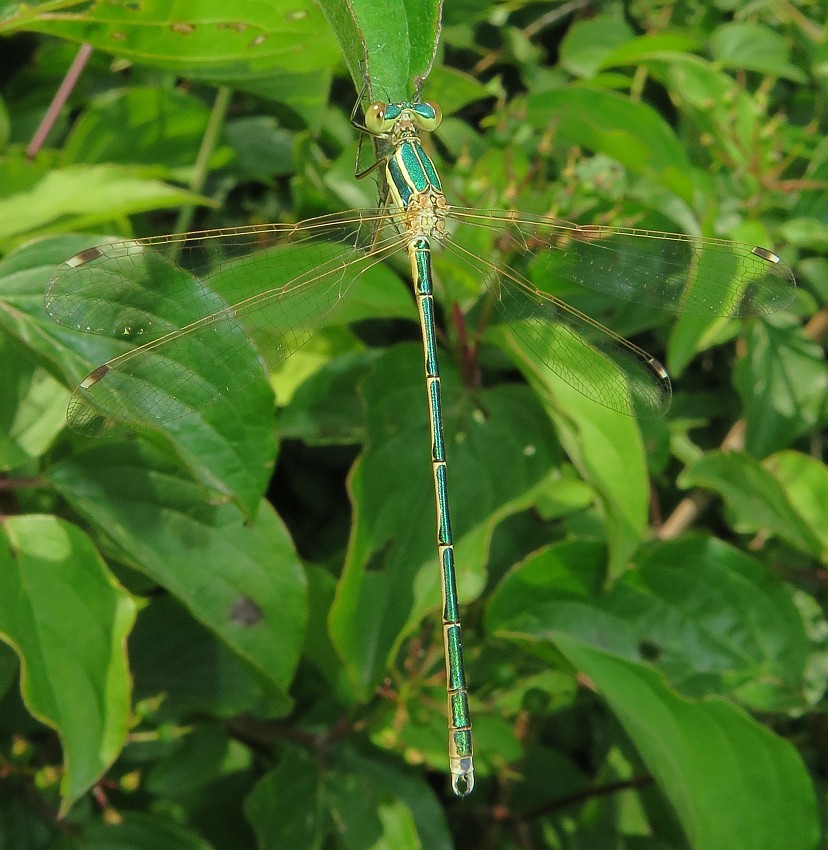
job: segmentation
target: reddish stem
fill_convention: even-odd
[[[69,95],[75,86],[93,50],[90,44],[84,43],[80,47],[71,65],[53,98],[49,107],[26,150],[26,154],[29,159],[33,159],[45,142],[55,123]]]

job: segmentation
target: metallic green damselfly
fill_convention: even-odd
[[[664,413],[672,394],[668,375],[657,359],[530,282],[530,278],[572,282],[646,305],[699,315],[737,316],[769,313],[790,303],[795,285],[790,269],[768,249],[716,239],[632,229],[578,224],[496,210],[449,207],[434,165],[420,142],[420,133],[438,128],[441,111],[430,102],[371,104],[359,128],[385,145],[389,153],[375,164],[384,169],[385,203],[380,209],[340,213],[291,224],[273,224],[114,242],[81,252],[61,266],[48,287],[46,302],[49,314],[62,325],[126,341],[128,350],[93,371],[74,391],[67,414],[70,426],[81,434],[98,435],[140,425],[154,427],[212,406],[261,374],[262,359],[271,367],[293,354],[347,297],[353,284],[372,266],[404,250],[408,255],[423,341],[437,519],[437,550],[443,589],[442,613],[448,696],[450,772],[455,793],[465,796],[474,786],[472,743],[449,510],[445,441],[443,433],[432,249],[455,253],[485,285],[483,316],[505,325],[535,357],[577,390],[607,408],[630,415]],[[483,228],[498,256],[481,256],[457,235],[466,227]],[[256,355],[251,364],[243,359],[252,344]]]

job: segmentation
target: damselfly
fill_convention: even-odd
[[[381,159],[387,192],[384,207],[311,219],[295,224],[275,224],[114,242],[81,252],[61,266],[48,287],[46,302],[49,314],[62,325],[126,341],[128,350],[93,371],[73,393],[68,412],[69,425],[81,434],[97,435],[139,425],[154,427],[213,405],[296,351],[344,300],[366,270],[401,251],[408,255],[423,339],[437,522],[437,550],[443,589],[442,613],[448,693],[450,771],[455,792],[463,796],[473,789],[472,744],[447,489],[446,450],[442,422],[432,251],[453,252],[486,286],[482,314],[505,325],[540,360],[567,383],[605,407],[628,414],[665,412],[671,399],[670,381],[662,365],[647,353],[535,285],[529,279],[572,282],[639,303],[690,314],[732,316],[767,313],[789,304],[795,284],[789,267],[768,249],[716,239],[601,226],[582,226],[545,218],[449,206],[432,160],[421,145],[420,132],[436,130],[442,118],[439,108],[427,102],[372,103],[359,128],[386,145],[389,153]],[[481,228],[497,255],[482,256],[459,237],[466,228]],[[252,342],[256,357],[243,359]]]

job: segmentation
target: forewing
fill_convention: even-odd
[[[57,322],[79,330],[124,340],[126,352],[94,370],[74,392],[67,415],[71,427],[80,433],[95,435],[140,425],[157,426],[226,399],[251,382],[265,379],[265,367],[277,365],[304,344],[362,272],[397,248],[399,235],[378,241],[373,238],[380,214],[368,212],[347,219],[326,217],[295,226],[271,225],[110,243],[80,253],[62,265],[50,283],[46,297],[47,311]]]
[[[519,255],[532,266],[532,279],[548,279],[552,285],[575,283],[606,294],[662,309],[702,316],[741,316],[766,314],[784,308],[793,298],[795,283],[791,269],[771,250],[746,244],[702,237],[596,225],[578,225],[550,219],[513,214],[501,211],[481,211],[452,208],[452,219],[494,230],[502,255]]]

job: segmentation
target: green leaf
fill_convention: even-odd
[[[604,516],[606,541],[610,549],[611,574],[623,569],[630,554],[636,549],[647,526],[649,505],[649,482],[644,445],[635,419],[609,410],[586,398],[537,360],[515,336],[506,330],[503,338],[517,364],[527,377],[557,427],[560,440],[573,464],[593,490]]]
[[[191,415],[167,424],[163,435],[153,430],[152,440],[166,439],[204,485],[225,498],[232,498],[252,517],[268,479],[276,448],[274,432],[268,418],[272,410],[272,398],[255,351],[242,337],[243,344],[234,349],[235,362],[253,363],[260,380],[249,384],[235,396],[232,403],[200,407]],[[101,238],[66,236],[30,243],[7,256],[0,264],[0,301],[7,309],[0,309],[0,326],[27,344],[53,374],[62,376],[72,389],[95,368],[123,351],[124,345],[95,334],[81,333],[58,324],[47,316],[44,307],[44,290],[59,264]],[[204,359],[206,353],[193,346],[186,360],[214,380],[219,371]],[[111,300],[116,299],[119,291],[111,278],[97,291],[95,304],[103,304],[102,295]],[[189,315],[180,302],[172,303],[168,299],[165,305],[166,312],[185,317]],[[192,279],[188,279],[188,286],[194,287],[200,298],[216,297]],[[150,288],[149,299],[153,309],[158,308],[159,300]],[[229,354],[223,365],[230,365]],[[155,277],[154,286],[162,281]]]
[[[111,341],[63,329],[49,319],[44,310],[44,293],[50,278],[59,264],[89,245],[89,237],[72,235],[37,240],[10,252],[0,263],[0,323],[5,333],[26,345],[55,376],[65,376],[74,387],[88,373],[90,361],[99,364],[118,353]]]
[[[416,847],[425,850],[450,850],[453,846],[444,811],[440,806],[430,785],[424,778],[393,759],[380,753],[357,750],[350,746],[342,746],[332,753],[332,768],[327,791],[331,801],[330,812],[334,823],[341,824],[340,835],[344,840],[349,827],[353,837],[344,842],[344,846],[360,850],[364,847],[374,847],[392,850],[396,847]],[[392,800],[405,806],[410,816],[404,817],[398,809],[377,814],[380,804]],[[376,837],[380,841],[375,845],[369,839],[373,828],[377,830]],[[404,829],[404,841],[399,833],[400,828]],[[416,836],[410,831],[413,824]]]
[[[248,662],[272,685],[274,699],[283,701],[298,661],[306,617],[305,579],[285,529],[269,505],[262,502],[252,524],[231,504],[210,504],[202,488],[175,463],[159,451],[139,443],[104,443],[56,464],[49,472],[51,482],[76,511],[90,521],[122,560],[154,579],[177,597],[194,616]]]
[[[355,352],[337,357],[317,371],[297,389],[290,402],[282,411],[277,422],[281,438],[301,439],[310,445],[343,444],[361,443],[365,438],[365,412],[357,391],[358,384],[381,356],[380,352],[373,350],[365,352]]]
[[[742,400],[746,422],[745,443],[751,453],[760,458],[789,445],[820,422],[828,389],[828,375],[822,346],[807,337],[797,319],[778,317],[771,321],[751,322],[746,329],[744,356],[737,361],[734,373],[734,383]]]
[[[307,0],[284,0],[234,7],[217,0],[183,0],[172,6],[164,0],[151,0],[137,4],[100,2],[84,4],[82,10],[56,11],[50,3],[15,8],[15,14],[4,19],[2,31],[36,31],[85,44],[140,64],[171,70],[178,76],[223,84],[281,100],[301,112],[316,111],[323,105],[331,70],[339,60],[332,37],[317,6]]]
[[[318,130],[324,124],[327,113],[326,107],[332,81],[329,66],[337,67],[339,59],[332,40],[328,41],[328,33],[322,21],[318,21],[317,35],[322,43],[328,44],[324,70],[304,73],[297,73],[290,69],[277,68],[269,73],[244,68],[240,73],[233,70],[221,73],[214,82],[263,98],[283,103],[298,114],[309,127]],[[198,68],[191,68],[190,76],[199,78]],[[319,11],[313,6],[315,16]],[[211,74],[208,81],[212,80]]]
[[[332,639],[346,662],[350,676],[361,694],[367,694],[383,676],[388,657],[407,623],[412,624],[439,603],[440,591],[434,524],[434,486],[429,453],[429,429],[421,350],[412,344],[392,348],[361,385],[368,413],[368,443],[349,481],[356,522],[330,622]],[[481,588],[491,532],[499,520],[533,500],[533,490],[549,472],[556,458],[554,437],[544,412],[527,388],[509,384],[470,394],[463,390],[454,367],[448,362],[443,368],[443,408],[452,522],[456,546],[457,576],[461,600],[472,598]]]
[[[747,454],[735,452],[710,452],[683,472],[678,482],[683,488],[700,487],[715,491],[725,499],[733,528],[740,534],[773,533],[799,550],[820,558],[826,557],[819,540],[796,511],[772,475]]]
[[[685,314],[678,316],[670,330],[667,361],[671,376],[676,377],[681,376],[695,356],[700,352],[725,342],[739,330],[733,321],[722,318],[713,318],[695,315]]]
[[[685,110],[689,106],[706,113],[715,110],[723,109],[738,96],[738,89],[733,79],[724,72],[716,68],[702,57],[684,54],[671,56],[662,61],[654,61],[649,63],[654,75],[673,91]]]
[[[453,114],[469,104],[492,96],[490,89],[478,80],[466,73],[439,64],[430,74],[425,92],[429,100],[436,102],[441,108],[444,115]]]
[[[606,594],[600,594],[604,573],[604,551],[597,544],[574,540],[549,546],[524,561],[506,577],[488,603],[486,629],[500,637],[521,642],[526,650],[554,665],[558,660],[553,647],[556,634],[563,633],[636,661],[645,658],[658,666],[674,686],[689,696],[716,694],[732,696],[758,710],[785,710],[804,706],[805,670],[811,649],[800,615],[787,588],[768,573],[760,563],[714,539],[698,536],[646,548],[637,561],[637,569],[625,571]]]
[[[556,646],[581,673],[588,677],[630,737],[646,765],[673,806],[690,845],[695,850],[722,850],[737,847],[749,847],[753,850],[814,850],[820,834],[814,792],[801,759],[794,747],[751,719],[746,713],[717,698],[692,702],[672,692],[658,672],[588,645],[566,634],[555,638]]]
[[[633,37],[634,33],[627,23],[617,15],[605,14],[591,18],[579,20],[570,27],[560,45],[559,58],[561,66],[575,76],[585,78],[593,77],[604,64],[605,57],[612,53],[614,49],[626,43]]]
[[[821,541],[824,553],[828,553],[828,526],[825,521],[825,507],[828,503],[828,468],[817,459],[795,451],[786,451],[771,456],[763,464],[764,468],[769,471],[780,484],[785,495],[800,517],[807,525],[813,535]]]
[[[785,220],[780,225],[781,231],[799,247],[810,247],[808,243],[812,241],[824,247],[826,238],[824,225],[828,211],[828,199],[822,188],[828,178],[828,161],[821,152],[817,152],[809,169],[809,177],[813,182],[812,187],[798,195]],[[807,264],[820,260],[824,261],[824,257],[806,257],[801,262]]]
[[[379,805],[378,812],[383,831],[382,840],[375,846],[380,850],[421,850],[422,846],[411,813],[402,801],[396,800]]]
[[[0,245],[11,246],[34,234],[60,233],[80,229],[90,229],[123,216],[145,211],[172,208],[185,204],[212,205],[212,201],[197,194],[162,183],[145,170],[108,165],[84,166],[70,166],[40,175],[36,168],[8,160],[0,165],[0,187],[4,186],[4,173],[14,166],[23,176],[29,170],[32,180],[16,191],[0,190]]]
[[[0,640],[0,698],[4,697],[9,693],[16,683],[19,675],[19,662],[16,655],[11,648]]]
[[[159,797],[183,797],[190,794],[205,792],[211,784],[220,781],[224,773],[251,767],[252,757],[250,751],[231,739],[224,723],[200,723],[186,735],[169,743],[164,752],[156,762],[144,785],[145,790]]]
[[[391,102],[411,100],[430,71],[435,56],[440,29],[441,0],[353,0],[346,4],[336,0],[321,0],[320,4],[336,36],[358,92],[367,81],[370,99]]]
[[[338,826],[339,845],[345,850],[361,850],[365,848],[388,850],[399,846],[403,850],[420,849],[422,845],[410,843],[417,840],[409,812],[402,815],[408,822],[408,834],[401,844],[396,843],[402,839],[395,827],[394,810],[398,811],[402,804],[395,800],[387,788],[376,785],[364,777],[356,774],[346,774],[338,777],[338,781],[329,791],[331,820]]]
[[[0,470],[8,470],[27,463],[43,454],[63,427],[63,420],[68,394],[56,381],[31,358],[8,338],[0,337],[0,396],[5,400],[0,409]],[[0,272],[0,298],[2,298],[2,276]]]
[[[327,624],[330,611],[335,598],[336,588],[336,579],[325,569],[307,565],[306,570],[308,585],[308,622],[311,626],[306,630],[303,657],[312,663],[325,680],[328,687],[328,697],[342,705],[351,705],[357,701],[353,693],[344,668],[329,635]]]
[[[195,162],[209,118],[209,109],[197,98],[182,90],[146,86],[112,90],[92,100],[75,123],[63,147],[63,164],[116,163],[122,165],[164,165],[171,173],[175,169],[190,170]]]
[[[521,642],[526,650],[540,656],[549,665],[560,661],[559,655],[550,642],[553,634],[562,631],[600,646],[609,646],[618,652],[634,656],[633,632],[623,620],[612,612],[600,609],[595,602],[605,578],[606,554],[604,547],[592,541],[569,540],[543,548],[515,567],[500,584],[488,603],[485,622],[487,631],[498,637]]]
[[[143,850],[213,850],[213,846],[201,837],[196,832],[173,819],[160,815],[126,810],[120,812],[117,824],[109,824],[100,819],[89,823],[83,831],[83,850],[134,850],[139,847]]]
[[[530,94],[527,105],[527,122],[540,132],[553,128],[559,141],[565,144],[576,144],[596,153],[604,153],[621,163],[634,173],[648,177],[673,192],[689,204],[692,199],[691,167],[686,153],[670,127],[658,113],[650,107],[613,93],[584,87],[568,87]]]
[[[782,35],[762,24],[750,21],[724,23],[713,33],[710,44],[715,59],[725,67],[756,71],[760,73],[789,79],[798,82],[804,82],[806,78],[800,69],[790,63],[789,47]]]
[[[815,256],[801,260],[798,267],[802,281],[807,282],[810,288],[813,289],[818,298],[823,300],[828,300],[828,258]]]
[[[780,225],[779,232],[781,237],[795,246],[804,248],[810,251],[814,250],[823,252],[828,250],[828,238],[824,219],[819,217],[797,217],[789,220]]]
[[[58,732],[64,752],[64,772],[61,784],[63,814],[111,766],[124,744],[129,725],[130,683],[124,642],[134,620],[135,607],[129,595],[114,581],[86,535],[70,524],[46,515],[6,517],[0,536],[0,597],[7,602],[0,607],[0,637],[14,648],[21,661],[21,689],[26,706],[35,717]]]
[[[11,125],[8,110],[4,99],[0,96],[0,150],[4,150],[8,143],[11,131]]]
[[[155,700],[160,693],[164,695],[163,703],[152,713],[155,718],[175,723],[183,716],[197,715],[205,717],[230,718],[243,712],[268,711],[267,696],[254,671],[237,655],[233,653],[213,633],[192,617],[180,603],[169,595],[156,595],[145,602],[129,640],[130,667],[135,683],[135,702],[145,699]]]
[[[601,67],[606,68],[647,63],[665,62],[670,65],[696,59],[698,58],[687,54],[698,49],[701,43],[699,39],[689,34],[677,31],[666,31],[643,34],[620,43],[604,55],[601,62]]]
[[[588,484],[580,477],[572,466],[565,465],[561,468],[560,475],[550,481],[545,491],[540,496],[537,503],[537,512],[546,520],[573,515],[588,509],[593,504],[593,493]]]
[[[625,572],[600,605],[628,622],[639,647],[667,676],[672,685],[691,697],[712,694],[731,695],[758,711],[781,710],[804,706],[804,672],[811,648],[801,618],[788,589],[759,562],[711,537],[694,536],[648,548],[638,561],[636,570]]]
[[[247,177],[267,183],[274,179],[292,174],[296,171],[293,150],[295,134],[281,127],[274,118],[267,116],[253,116],[228,121],[224,128],[226,137],[233,147],[237,162],[237,166]]]
[[[245,813],[256,834],[258,850],[281,850],[288,847],[292,850],[316,850],[320,845],[325,824],[318,770],[310,756],[304,750],[292,749],[287,751],[276,768],[270,771],[258,782],[245,801]]]

